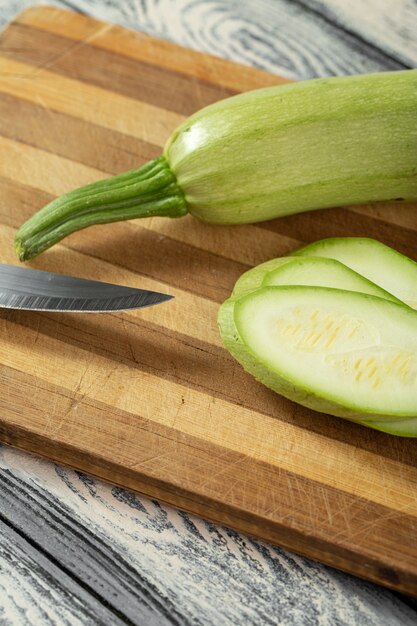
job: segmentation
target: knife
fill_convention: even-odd
[[[4,264],[0,264],[0,308],[17,309],[40,311],[83,312],[108,312],[146,307],[170,300],[173,296],[157,292],[90,280],[38,270]]]

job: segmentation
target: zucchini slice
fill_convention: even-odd
[[[417,263],[408,257],[376,240],[368,238],[331,238],[318,241],[293,252],[290,256],[306,256],[323,257],[335,259],[364,276],[413,308],[417,310]]]
[[[291,262],[279,266],[266,274],[262,282],[262,286],[283,286],[287,285],[312,286],[317,286],[354,291],[377,296],[400,304],[404,304],[394,296],[366,278],[338,261],[332,259],[312,257],[296,259]]]
[[[236,299],[230,299],[221,306],[218,321],[225,345],[246,370],[268,387],[303,406],[361,423],[392,434],[417,437],[417,313],[408,307],[371,295],[326,287],[296,286],[260,288]]]
[[[290,256],[281,257],[267,261],[249,270],[240,276],[235,284],[231,298],[237,298],[262,286],[283,285],[302,285],[330,287],[361,292],[380,297],[399,303],[403,302],[363,276],[335,259],[308,256],[304,258]]]

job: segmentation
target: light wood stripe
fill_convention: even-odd
[[[162,67],[218,85],[238,91],[285,83],[289,80],[245,65],[239,65],[239,71],[236,71],[236,64],[213,56],[207,55],[161,40],[105,23],[94,21],[89,18],[46,6],[42,12],[30,8],[18,16],[18,23],[43,30],[110,51],[115,53]]]
[[[267,417],[225,401],[211,398],[207,395],[143,372],[138,372],[129,367],[89,352],[44,336],[41,343],[37,341],[38,333],[13,322],[11,318],[0,320],[0,357],[3,365],[37,377],[49,384],[62,386],[69,391],[76,391],[79,397],[92,399],[162,425],[177,429],[186,434],[242,454],[309,479],[410,515],[417,515],[417,503],[415,487],[417,480],[417,468],[413,468],[362,450],[355,449],[347,443],[333,441],[330,447],[328,437],[307,431],[273,418]],[[86,425],[77,412],[77,399],[68,414],[64,415],[51,406],[33,425],[35,432],[55,441],[73,442],[81,437]],[[123,440],[138,436],[133,423],[123,434]],[[105,428],[104,423],[89,424],[89,430]],[[32,366],[28,369],[28,354],[30,354]],[[271,433],[268,438],[263,437],[265,432]],[[132,462],[126,457],[122,462]],[[305,458],[310,461],[306,467]]]
[[[14,60],[5,56],[0,56],[0,91],[42,106],[49,110],[67,114],[121,133],[132,136],[162,148],[172,131],[184,120],[184,116],[138,100],[89,84],[80,82],[57,73]],[[33,88],[36,80],[36,89]]]
[[[0,175],[25,185],[31,185],[52,195],[57,196],[78,187],[106,177],[104,173],[96,169],[52,154],[27,145],[19,143],[4,137],[0,137]]]
[[[16,23],[9,26],[3,37],[3,45],[12,57],[38,67],[43,67],[78,80],[108,89],[126,96],[136,98],[178,113],[189,115],[200,108],[218,100],[235,94],[235,91],[196,79],[190,81],[188,77],[168,69],[133,59],[99,48],[93,48],[85,43],[80,45],[65,37],[21,25]],[[91,54],[95,55],[95,63],[91,64]]]

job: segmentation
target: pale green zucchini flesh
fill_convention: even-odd
[[[291,257],[281,257],[269,260],[252,268],[241,275],[235,283],[231,297],[235,298],[260,287],[264,281],[265,277],[269,272],[273,271],[282,265],[293,262],[295,259]]]
[[[375,295],[399,303],[403,302],[390,293],[335,259],[314,257],[299,258],[292,256],[281,257],[267,261],[243,273],[235,283],[231,297],[235,299],[262,286],[275,285],[297,285],[324,286],[367,293],[371,295]]]
[[[171,135],[161,156],[137,169],[73,191],[53,201],[21,226],[16,235],[16,248],[21,260],[32,258],[76,230],[95,224],[152,216],[181,217],[188,212],[204,221],[221,224],[253,223],[303,211],[363,202],[399,199],[412,200],[417,198],[417,141],[416,128],[417,106],[417,69],[355,76],[318,79],[257,90],[226,99],[202,109],[187,120]]]
[[[411,419],[417,416],[417,314],[407,307],[378,297],[350,291],[308,286],[289,286],[285,287],[263,287],[234,300],[225,301],[219,312],[219,324],[225,344],[243,367],[263,383],[286,397],[310,408],[342,417],[400,435],[417,436],[417,429]]]
[[[360,292],[379,297],[402,304],[402,302],[380,287],[338,261],[328,258],[308,257],[304,258],[293,258],[292,262],[281,264],[273,270],[268,271],[260,286],[318,286]]]
[[[322,257],[335,259],[367,278],[413,308],[417,309],[417,263],[408,257],[374,239],[364,238],[329,238],[308,245],[292,253],[291,256],[300,257]]]

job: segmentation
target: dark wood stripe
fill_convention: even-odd
[[[22,325],[33,330],[37,333],[129,366],[137,370],[155,375],[183,386],[235,404],[269,417],[273,417],[327,437],[411,466],[417,466],[414,440],[387,436],[383,433],[362,427],[338,418],[315,412],[294,403],[264,387],[242,369],[225,349],[125,314],[93,316],[87,315],[53,314],[18,311],[2,311],[0,319],[7,319],[8,323]]]
[[[237,529],[257,535],[341,569],[354,569],[355,573],[410,593],[417,593],[417,577],[414,535],[416,518],[365,500],[237,453],[183,434],[163,425],[148,422],[139,416],[118,410],[99,402],[93,402],[27,374],[3,367],[1,376],[12,392],[1,400],[2,415],[15,415],[16,407],[24,403],[27,416],[32,418],[35,428],[44,407],[54,404],[57,415],[69,415],[75,399],[85,423],[95,424],[95,450],[84,450],[84,435],[76,427],[77,414],[71,414],[71,433],[66,436],[61,429],[56,435],[59,445],[40,434],[0,421],[0,437],[4,442],[51,457],[74,467],[153,496],[213,520],[229,524]],[[106,452],[112,444],[119,449],[120,465],[108,460]],[[382,553],[385,560],[399,563],[398,567],[388,567],[377,557]],[[312,516],[314,520],[314,534],[305,535],[303,529],[310,527]],[[218,494],[228,492],[228,505],[218,499]],[[109,438],[109,431],[118,433],[113,442]],[[216,472],[211,471],[216,458]],[[256,511],[248,503],[256,503]],[[137,434],[132,438],[132,427]],[[136,469],[131,469],[134,458]]]
[[[144,228],[131,228],[127,222],[120,222],[108,225],[97,226],[76,233],[65,240],[64,245],[69,248],[159,281],[220,303],[229,296],[235,282],[248,266],[215,254],[175,240]],[[16,228],[53,198],[47,194],[0,177],[0,219],[3,224]]]
[[[371,217],[346,208],[337,208],[318,210],[284,217],[274,220],[257,224],[260,227],[282,235],[294,238],[307,243],[330,237],[367,237],[374,238],[417,260],[417,219],[416,223],[416,229],[412,230],[390,222],[388,217],[393,210],[391,206],[381,204],[379,212],[387,214],[387,220]],[[416,213],[417,209],[415,204],[408,203],[409,211]]]
[[[81,613],[79,617],[89,624],[99,624],[103,626],[124,624],[150,626],[177,626],[188,623],[180,619],[175,607],[167,598],[161,598],[156,589],[133,568],[127,559],[108,544],[104,544],[100,537],[74,517],[73,512],[62,503],[58,501],[46,490],[40,490],[33,484],[29,487],[16,476],[0,470],[0,490],[2,505],[1,517],[14,529],[13,536],[18,545],[27,542],[23,547],[27,560],[33,558],[36,572],[43,566],[50,584],[55,587],[55,591],[69,586],[66,601]],[[2,527],[2,543],[4,530]]]
[[[0,135],[7,138],[39,148],[46,151],[98,169],[109,174],[114,174],[138,167],[147,161],[161,155],[161,148],[152,144],[122,133],[58,112],[0,92]]]
[[[222,86],[217,86],[197,78],[190,80],[189,76],[119,54],[81,42],[75,42],[71,39],[13,22],[1,37],[0,53],[19,61],[63,75],[79,81],[86,82],[159,107],[185,115],[188,115],[211,103],[234,94],[235,92]]]
[[[0,589],[2,601],[0,609],[0,621],[5,625],[11,622],[1,620],[3,605],[14,604],[14,618],[18,619],[20,624],[28,624],[26,603],[31,603],[30,616],[33,625],[39,618],[44,626],[52,626],[58,623],[62,626],[70,626],[76,623],[93,624],[104,626],[111,624],[115,626],[134,625],[123,614],[111,609],[109,602],[110,594],[105,597],[90,592],[87,586],[73,575],[73,568],[62,568],[62,554],[66,553],[68,548],[54,558],[46,551],[41,549],[28,529],[17,528],[15,513],[25,494],[7,490],[7,484],[16,479],[0,470],[0,488],[2,503],[0,515],[0,570],[3,575],[6,568],[15,574],[12,588],[5,588],[0,579]],[[47,595],[46,589],[52,588],[56,605],[45,610],[43,605]],[[24,508],[26,518],[29,507],[27,499]],[[26,594],[29,586],[32,591],[29,599]],[[49,537],[52,545],[56,541],[56,537]]]

